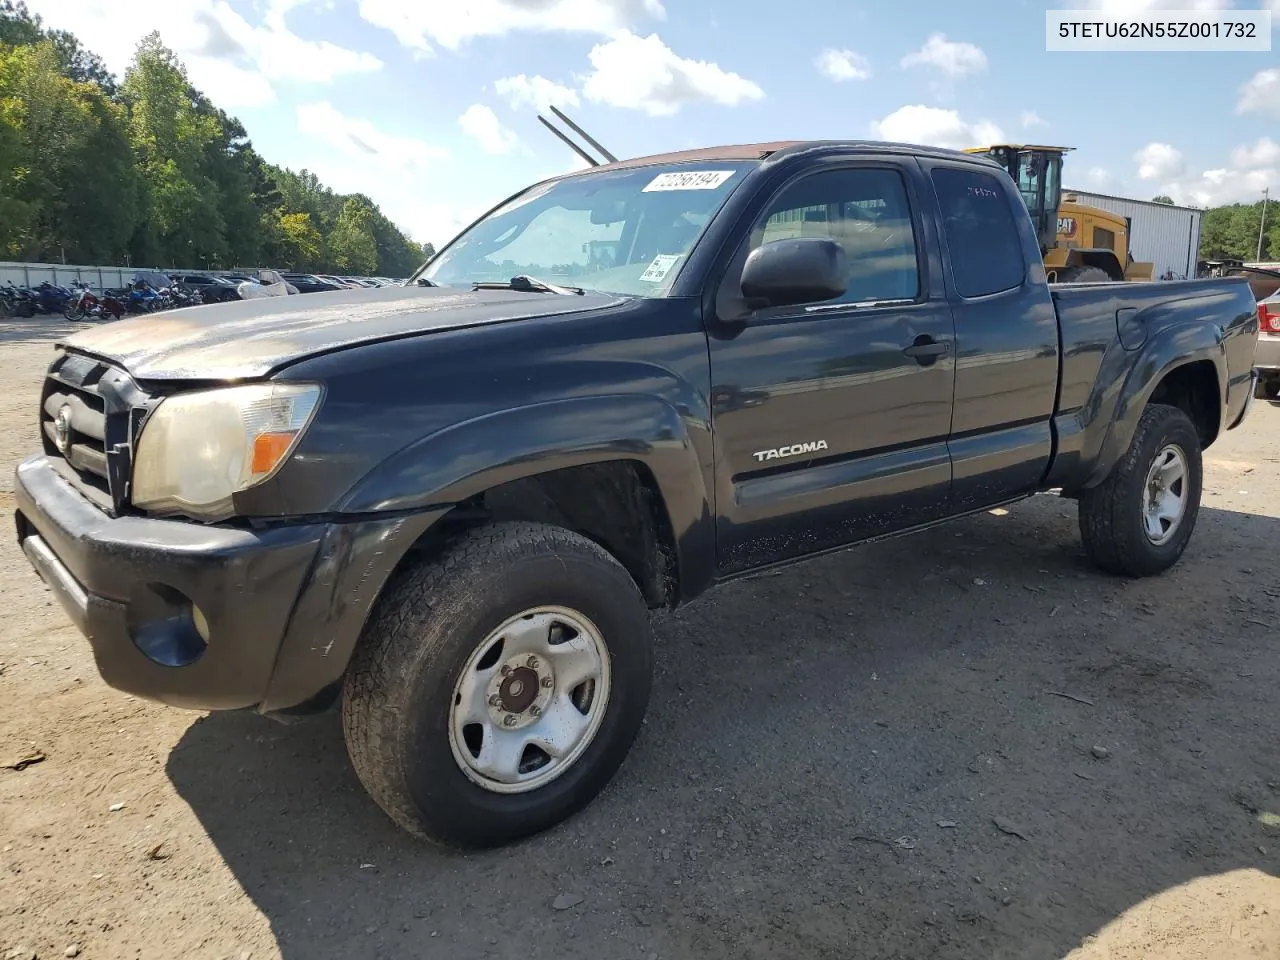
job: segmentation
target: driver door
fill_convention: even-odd
[[[749,239],[731,263],[709,331],[716,461],[718,567],[726,575],[927,523],[945,517],[951,481],[951,461],[948,448],[955,378],[954,329],[937,262],[930,262],[915,167],[890,159],[829,165],[783,185],[766,204]],[[794,236],[825,236],[842,244],[848,256],[848,288],[842,297],[820,303],[746,312],[738,280],[747,252],[758,244]]]

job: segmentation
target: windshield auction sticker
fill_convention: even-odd
[[[712,190],[717,189],[733,176],[734,171],[690,171],[688,172],[669,172],[658,175],[644,188],[642,192],[689,190]]]
[[[648,267],[638,279],[643,282],[657,283],[662,282],[681,258],[681,255],[669,255],[663,254],[655,257]]]

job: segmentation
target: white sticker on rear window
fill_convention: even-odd
[[[669,172],[658,175],[647,185],[643,188],[643,192],[689,190],[716,190],[734,175],[734,171],[689,171],[687,172]]]
[[[658,283],[665,279],[677,262],[681,259],[681,255],[657,255],[639,279],[643,282]]]

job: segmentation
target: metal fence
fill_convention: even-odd
[[[167,275],[180,274],[203,274],[212,272],[204,269],[176,269],[145,266],[84,265],[13,262],[0,262],[0,286],[10,282],[18,286],[33,287],[45,281],[64,286],[77,282],[83,282],[96,290],[127,287],[138,272],[157,272]],[[236,268],[255,275],[260,268]]]

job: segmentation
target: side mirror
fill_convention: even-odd
[[[842,295],[847,289],[847,256],[841,245],[827,238],[810,237],[778,240],[763,244],[749,255],[744,266],[741,283],[744,296],[765,306],[781,306],[826,301]]]

